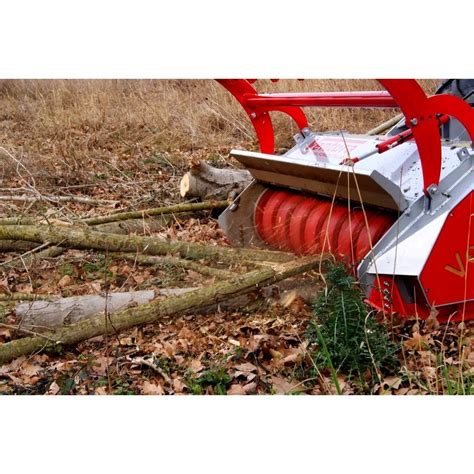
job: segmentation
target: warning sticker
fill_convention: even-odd
[[[347,158],[348,152],[351,156],[353,151],[358,147],[368,142],[370,140],[355,138],[344,138],[337,136],[320,136],[315,139],[308,147],[312,152],[316,159],[325,161],[329,158],[336,158],[341,160]]]

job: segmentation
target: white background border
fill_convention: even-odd
[[[2,4],[0,31],[0,78],[199,78],[222,77],[341,78],[405,77],[428,78],[466,77],[472,74],[472,7],[441,1],[421,2],[399,0],[388,2],[365,0],[324,2],[301,0],[294,2],[243,0],[228,2],[211,0],[167,2],[136,0],[27,1],[17,0]],[[0,468],[24,472],[147,472],[167,469],[173,472],[301,472],[306,468],[318,472],[446,472],[470,465],[472,414],[472,398],[450,397],[271,397],[0,397]]]

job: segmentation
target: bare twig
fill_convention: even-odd
[[[62,196],[42,195],[37,197],[21,195],[22,196],[16,196],[0,195],[0,201],[4,201],[33,202],[39,202],[44,201],[53,203],[68,202],[74,202],[92,205],[106,205],[117,204],[119,201],[111,200],[95,199],[87,197],[81,196]]]

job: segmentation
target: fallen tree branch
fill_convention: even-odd
[[[159,215],[153,218],[137,219],[130,219],[122,221],[99,224],[90,224],[96,231],[116,234],[127,235],[133,233],[141,235],[146,235],[147,233],[160,232],[167,228],[168,225],[176,219],[172,214],[165,214],[163,215]],[[190,215],[184,212],[181,216],[186,215]]]
[[[154,356],[150,359],[148,359],[144,357],[140,357],[130,358],[129,360],[130,364],[139,365],[144,365],[150,368],[156,372],[163,377],[164,380],[171,385],[172,385],[172,381],[170,377],[166,374],[162,368],[157,365],[155,361],[155,357]]]
[[[105,296],[97,295],[83,295],[63,298],[59,298],[53,301],[47,301],[39,299],[37,294],[36,301],[18,304],[15,309],[15,315],[19,330],[23,327],[35,327],[48,328],[74,324],[82,320],[87,319],[103,311],[110,313],[135,305],[139,305],[148,303],[158,295],[152,290],[139,291],[115,293],[110,293]]]
[[[137,325],[154,323],[167,316],[191,310],[197,310],[212,303],[217,303],[227,300],[230,295],[234,296],[254,291],[256,288],[277,282],[313,269],[320,265],[321,259],[312,257],[294,259],[275,268],[265,267],[204,288],[200,288],[183,295],[167,298],[163,300],[118,312],[107,317],[99,316],[78,323],[74,325],[47,332],[40,336],[17,339],[4,344],[0,346],[0,364],[6,363],[20,356],[47,349],[53,349],[63,345],[72,345],[90,338],[102,335],[115,333]]]
[[[52,246],[36,253],[28,253],[28,255],[18,257],[6,262],[0,264],[0,270],[7,271],[21,266],[28,267],[32,266],[35,262],[39,262],[41,259],[57,257],[63,253],[65,249],[56,246]]]
[[[45,300],[47,301],[55,298],[48,295],[42,295],[26,293],[15,292],[0,294],[0,301],[4,301],[8,302],[13,301],[30,301]]]
[[[193,261],[171,256],[152,256],[128,253],[113,253],[108,254],[114,258],[121,258],[144,265],[161,266],[169,265],[174,267],[192,270],[205,276],[221,278],[228,278],[236,274],[235,273],[225,270],[210,267]]]
[[[92,230],[87,228],[83,229],[46,226],[11,226],[0,226],[0,239],[9,240],[23,240],[42,243],[48,242],[65,247],[79,249],[92,249],[113,252],[138,252],[148,255],[158,255],[177,254],[184,258],[195,259],[212,259],[218,262],[232,263],[253,262],[285,262],[294,260],[295,256],[289,253],[265,250],[204,245],[196,243],[167,241],[153,237],[127,236],[109,234]]]
[[[162,231],[173,217],[169,215],[164,215],[157,218],[141,220],[137,219],[126,220],[126,221],[94,225],[95,230],[116,234],[127,235],[131,233],[143,234]],[[33,264],[45,258],[53,258],[62,254],[67,249],[55,246],[42,251],[31,254],[23,257],[20,262],[18,258],[0,264],[0,270],[6,271],[23,266],[29,267]],[[0,240],[0,251],[29,251],[36,247],[35,243],[21,240],[14,241],[4,240]],[[37,225],[33,220],[29,219],[22,220],[17,218],[0,219],[0,225],[20,225],[16,223],[19,221],[23,224],[32,225]],[[69,225],[68,223],[63,223]]]
[[[32,242],[21,241],[5,240],[0,240],[0,252],[5,252],[18,251],[22,252],[32,250],[36,245]]]
[[[132,219],[142,219],[153,216],[160,215],[187,212],[194,212],[202,210],[222,209],[227,207],[230,203],[229,201],[207,201],[200,203],[184,203],[170,206],[148,209],[141,211],[134,211],[117,213],[109,215],[81,219],[80,222],[90,225],[95,225]]]
[[[53,203],[70,202],[74,202],[87,204],[92,205],[107,205],[116,204],[119,202],[112,200],[94,199],[89,197],[79,196],[54,196],[40,195],[36,197],[34,196],[24,196],[26,195],[17,196],[13,195],[9,196],[4,195],[0,195],[0,201],[23,202],[42,202],[44,201]]]
[[[20,331],[26,328],[30,330],[42,331],[55,327],[74,324],[81,320],[90,318],[105,310],[110,314],[133,305],[139,305],[147,303],[158,296],[175,296],[187,293],[197,289],[192,287],[185,288],[161,288],[153,290],[146,290],[126,292],[110,293],[105,296],[99,295],[81,295],[63,298],[57,296],[17,293],[12,293],[5,295],[0,295],[0,301],[14,302],[19,301],[29,301],[30,303],[17,303],[14,309],[14,317],[17,324],[15,330]],[[237,296],[230,296],[225,302],[218,304],[213,303],[206,307],[202,307],[198,312],[205,313],[218,310],[231,311],[256,305],[260,306],[271,303],[279,303],[286,307],[290,305],[295,299],[299,298],[308,304],[312,303],[318,290],[313,278],[305,282],[300,280],[287,280],[277,284],[269,285],[257,291]]]
[[[34,225],[40,223],[33,219],[26,217],[18,216],[20,217],[8,217],[0,218],[0,225]]]

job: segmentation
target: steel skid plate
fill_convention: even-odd
[[[427,307],[428,311],[419,315],[425,317],[429,314],[429,307],[446,308],[452,307],[457,319],[461,318],[466,311],[465,307],[455,308],[456,304],[467,305],[471,312],[474,299],[474,270],[470,270],[474,259],[474,222],[473,218],[474,204],[473,192],[474,188],[474,155],[470,155],[461,162],[459,166],[440,182],[438,190],[431,199],[422,196],[406,211],[360,264],[358,273],[362,286],[374,305],[405,314],[413,310],[410,305],[419,305]],[[393,304],[398,298],[393,298],[392,283],[396,284],[401,307]],[[385,294],[380,302],[381,292]]]
[[[376,170],[370,170],[346,165],[318,162],[311,156],[295,158],[287,155],[279,156],[255,152],[232,150],[231,155],[244,165],[256,180],[265,183],[323,195],[358,202],[391,210],[398,210],[402,211],[407,208],[408,204],[398,186]]]
[[[236,198],[234,202],[221,213],[218,219],[219,225],[233,245],[264,247],[268,246],[260,237],[257,232],[255,224],[255,212],[256,204],[268,188],[260,183],[254,181],[246,187],[246,189]]]

